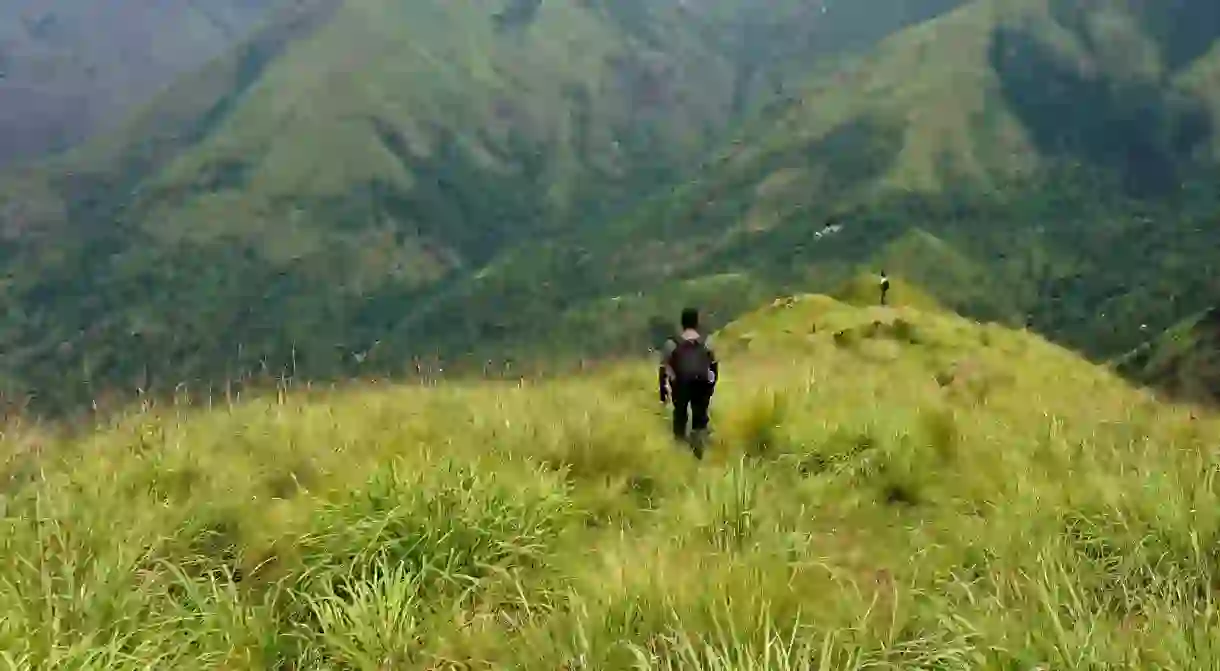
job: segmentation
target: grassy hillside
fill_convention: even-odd
[[[1220,240],[1212,219],[1217,204],[1214,125],[1216,97],[1209,94],[1220,32],[1210,2],[1152,3],[1103,2],[1082,13],[1067,2],[974,2],[946,16],[903,31],[842,68],[816,75],[786,103],[757,116],[696,178],[650,200],[611,226],[552,242],[542,254],[529,242],[419,313],[403,327],[411,334],[441,333],[456,348],[497,334],[503,342],[544,338],[551,323],[566,329],[564,320],[542,320],[519,303],[544,304],[552,311],[585,313],[616,295],[666,295],[675,282],[697,283],[704,277],[730,276],[764,291],[830,290],[862,271],[889,270],[927,287],[945,304],[981,318],[1026,325],[1101,360],[1128,351],[1145,337],[1140,324],[1160,330],[1206,307],[1220,289],[1213,253]],[[602,324],[624,342],[639,342],[645,332],[604,310]],[[452,317],[468,304],[483,308]],[[512,310],[491,311],[491,305],[514,305]]]
[[[0,651],[13,668],[210,668],[961,669],[1209,669],[1218,664],[1214,545],[1220,532],[1211,443],[1220,422],[1152,401],[1110,374],[1035,336],[911,308],[854,308],[816,295],[760,309],[717,334],[725,374],[713,407],[714,447],[701,463],[668,441],[655,396],[652,362],[627,363],[548,382],[357,388],[242,401],[213,408],[164,407],[129,414],[76,438],[14,425],[0,441]]]

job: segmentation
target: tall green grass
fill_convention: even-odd
[[[845,306],[811,297],[763,310],[720,334],[724,381],[713,404],[713,443],[703,463],[669,440],[650,365],[629,365],[548,382],[360,389],[273,397],[205,410],[181,407],[132,412],[83,437],[14,426],[0,443],[0,666],[17,669],[936,669],[1208,669],[1220,666],[1220,510],[1215,417],[1160,403],[1100,369],[1026,334],[980,327],[948,315]],[[835,343],[835,332],[857,333],[851,348]]]

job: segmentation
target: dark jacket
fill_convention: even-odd
[[[689,329],[684,331],[676,338],[667,339],[662,349],[658,375],[659,388],[663,400],[676,381],[676,377],[670,365],[670,358],[677,347],[678,339],[689,341],[694,340],[702,340],[709,354],[711,360],[710,373],[711,371],[710,384],[714,389],[719,377],[719,366],[710,342],[694,330]]]

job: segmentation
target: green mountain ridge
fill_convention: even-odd
[[[163,387],[188,379],[210,384],[261,370],[324,378],[402,371],[412,356],[439,356],[452,361],[565,356],[596,357],[649,346],[664,317],[695,301],[721,321],[775,295],[829,289],[882,266],[929,289],[939,302],[976,318],[1026,324],[1099,360],[1128,350],[1143,338],[1138,324],[1164,328],[1203,308],[1220,287],[1207,251],[1220,243],[1208,219],[1217,206],[1214,74],[1220,69],[1213,8],[1200,0],[1167,4],[1104,0],[1084,14],[1062,0],[977,0],[898,32],[874,47],[800,77],[802,54],[821,53],[805,42],[801,20],[773,22],[771,29],[795,26],[791,49],[751,52],[744,5],[671,3],[411,4],[364,0],[309,6],[282,40],[263,36],[204,75],[203,96],[170,95],[109,146],[100,144],[23,181],[14,179],[0,204],[12,240],[5,248],[8,362],[5,377],[41,393],[53,387]],[[953,8],[930,1],[899,24]]]

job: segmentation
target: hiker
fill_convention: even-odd
[[[667,339],[663,348],[659,371],[659,388],[662,405],[672,400],[673,406],[673,431],[675,438],[686,441],[687,437],[687,424],[689,415],[692,436],[690,442],[697,458],[702,458],[705,438],[709,422],[709,407],[718,379],[718,362],[704,337],[698,331],[700,318],[696,309],[688,308],[681,312],[681,333],[675,338]]]
[[[890,288],[890,282],[884,270],[882,270],[880,276],[881,305],[887,305],[887,295]]]

